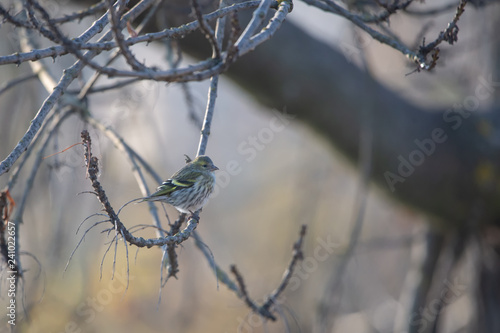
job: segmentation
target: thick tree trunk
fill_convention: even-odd
[[[273,38],[234,63],[226,74],[263,104],[295,115],[325,137],[337,148],[355,162],[357,157],[362,117],[367,116],[373,128],[373,179],[392,196],[441,220],[445,227],[496,223],[500,216],[500,158],[499,150],[500,108],[496,106],[485,112],[478,113],[477,106],[488,97],[499,93],[500,78],[488,77],[479,77],[474,91],[468,96],[464,96],[461,108],[438,110],[424,110],[404,99],[346,60],[342,54],[324,43],[314,38],[292,23],[286,21]],[[155,24],[176,26],[193,20],[189,1],[181,0],[163,1]],[[181,40],[182,49],[197,58],[210,58],[211,52],[208,41],[200,34],[193,34]],[[203,13],[207,13],[216,9],[220,1],[208,0],[198,0]]]
[[[497,108],[478,114],[476,106],[500,87],[500,82],[491,77],[479,77],[474,93],[463,98],[464,107],[456,110],[424,110],[412,104],[384,86],[350,63],[337,51],[310,36],[293,24],[285,22],[274,38],[233,64],[227,75],[265,105],[297,115],[300,120],[308,124],[354,161],[357,157],[362,116],[366,115],[373,128],[373,176],[380,186],[396,198],[454,225],[464,225],[473,219],[475,223],[494,223],[500,215],[500,184],[497,171],[500,163],[499,144],[496,133],[500,127],[500,117]],[[206,57],[210,52],[199,45],[209,46],[202,36],[192,36],[183,42],[184,49],[195,57]]]

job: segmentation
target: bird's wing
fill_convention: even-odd
[[[158,187],[156,192],[151,195],[152,196],[163,196],[168,195],[177,190],[183,188],[187,188],[193,186],[194,182],[186,181],[181,181],[170,179],[169,179],[164,182]]]
[[[196,171],[191,171],[190,173],[182,172],[182,169],[181,172],[178,172],[172,176],[172,178],[166,180],[157,188],[155,193],[151,194],[152,197],[168,195],[171,193],[183,188],[187,188],[193,186],[200,175],[200,173]]]

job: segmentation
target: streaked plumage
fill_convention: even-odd
[[[168,203],[175,207],[179,211],[185,213],[193,213],[204,206],[213,190],[215,183],[215,176],[214,171],[219,169],[213,163],[211,159],[207,156],[199,156],[187,164],[159,186],[156,192],[142,200],[147,201],[160,201]]]

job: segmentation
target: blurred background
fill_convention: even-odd
[[[302,224],[307,225],[303,260],[298,265],[291,283],[279,300],[277,322],[264,321],[251,312],[237,296],[216,280],[212,268],[191,239],[178,248],[179,274],[160,289],[161,249],[128,247],[129,273],[124,245],[119,242],[115,260],[113,247],[107,252],[113,234],[101,233],[103,224],[84,234],[88,227],[103,219],[101,205],[92,193],[83,158],[83,147],[79,145],[44,160],[31,188],[19,233],[24,272],[19,299],[25,309],[18,309],[17,329],[21,332],[101,332],[105,331],[142,332],[396,332],[398,314],[405,311],[408,275],[427,243],[429,230],[434,228],[444,235],[442,251],[436,255],[436,274],[425,277],[434,282],[422,307],[406,316],[406,323],[418,322],[426,333],[439,315],[439,332],[471,332],[478,321],[477,291],[481,286],[477,272],[480,243],[464,247],[456,266],[452,259],[455,248],[447,245],[455,229],[439,221],[453,215],[446,212],[461,208],[453,201],[441,217],[432,206],[411,201],[411,196],[389,191],[383,182],[364,184],[366,164],[356,163],[361,145],[336,144],[331,137],[284,101],[266,102],[266,97],[241,83],[237,70],[221,77],[207,153],[221,170],[217,173],[217,189],[202,213],[198,232],[223,270],[235,263],[244,277],[249,295],[259,302],[278,286],[292,256],[292,248]],[[443,48],[436,70],[406,75],[416,68],[404,56],[357,30],[346,20],[297,1],[286,20],[337,55],[331,65],[341,67],[349,78],[369,77],[369,82],[340,83],[350,98],[369,101],[374,97],[400,99],[419,112],[441,113],[474,94],[480,78],[498,77],[498,4],[476,8],[470,5],[460,19],[459,43]],[[105,125],[113,127],[165,180],[184,165],[184,154],[195,157],[207,97],[208,81],[185,84],[140,81],[120,89],[90,95],[87,109]],[[59,129],[46,150],[46,157],[80,141],[80,131],[89,129],[93,142],[93,152],[100,160],[100,181],[116,210],[128,201],[142,196],[127,159],[103,133],[72,115]],[[0,94],[0,154],[3,160],[21,138],[47,93],[37,80],[31,80]],[[427,25],[426,35],[434,36],[448,24],[456,9],[429,17],[402,14],[391,17],[390,26],[407,45],[419,45],[418,30]],[[170,52],[163,44],[155,43],[133,47],[134,55],[150,64],[165,64]],[[146,204],[129,204],[119,214],[126,227],[153,223]],[[19,51],[14,29],[4,24],[1,28],[1,56]],[[0,66],[0,85],[31,72],[28,64]],[[77,11],[83,3],[60,1],[45,1],[56,16]],[[24,193],[32,161],[28,161],[10,195],[18,202]],[[479,104],[479,113],[493,112],[498,88]],[[75,60],[72,56],[62,56],[50,68],[56,76]],[[163,224],[176,220],[177,214],[173,208],[158,206]],[[81,31],[92,19],[65,25],[69,36]],[[290,95],[302,95],[303,89],[294,82],[284,82],[282,88]],[[358,137],[361,126],[349,127],[350,122],[341,115],[334,120]],[[450,2],[442,0],[427,4],[415,3],[412,8],[425,10]],[[69,88],[76,91],[93,72],[84,70],[82,77]],[[3,278],[0,308],[7,306],[6,283]],[[196,52],[183,55],[183,64],[192,63]],[[0,317],[1,330],[8,331],[7,317]],[[154,230],[140,231],[142,237],[156,237]],[[9,172],[0,177],[0,188],[8,183]],[[150,191],[158,185],[152,177],[147,179]],[[252,66],[244,57],[235,66]],[[331,110],[344,107],[341,101],[330,105]],[[262,83],[277,80],[272,76],[260,78]],[[66,270],[68,259],[84,236]],[[332,86],[332,94],[345,93]],[[428,137],[430,132],[423,132],[417,139]],[[191,106],[186,101],[186,88],[189,92]],[[283,58],[268,58],[272,62],[281,62]],[[391,94],[378,95],[378,88]],[[371,155],[377,155],[377,149],[368,149]],[[310,61],[303,59],[305,72]],[[103,85],[114,81],[102,78]],[[431,185],[439,192],[439,183]],[[370,133],[377,139],[377,129]]]

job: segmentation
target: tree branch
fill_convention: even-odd
[[[34,118],[31,122],[27,131],[16,146],[0,164],[0,175],[1,175],[9,171],[11,167],[17,160],[30,144],[38,131],[47,115],[59,100],[70,84],[79,74],[85,64],[81,61],[77,61],[75,64],[65,70],[63,75],[58,83],[48,97],[44,102]],[[154,0],[144,0],[138,4],[124,16],[124,19],[133,18],[137,16],[145,10],[148,3]],[[95,51],[89,51],[84,57],[91,58],[95,56],[99,53]],[[111,38],[111,33],[106,33],[99,41],[103,41]],[[90,27],[81,37],[85,38],[89,37],[88,31],[92,29]],[[96,30],[92,32],[99,32]]]
[[[91,147],[91,140],[88,132],[84,130],[81,135],[85,150],[84,156],[88,174],[90,180],[93,188],[97,196],[110,220],[109,220],[113,225],[115,230],[118,235],[122,235],[127,242],[138,247],[145,247],[149,248],[155,246],[159,246],[176,244],[180,244],[189,238],[191,234],[196,228],[199,222],[199,217],[194,214],[187,223],[186,228],[174,235],[164,237],[147,239],[140,237],[135,237],[128,231],[120,220],[117,214],[110,203],[105,192],[100,183],[97,176],[99,172],[97,157],[92,156]]]
[[[304,238],[306,233],[306,226],[302,224],[298,239],[293,246],[293,253],[292,258],[288,266],[278,287],[271,293],[269,295],[263,305],[259,306],[256,302],[251,299],[247,292],[243,277],[237,269],[235,265],[231,265],[230,270],[235,276],[239,289],[239,297],[242,298],[250,309],[264,318],[274,321],[277,319],[272,312],[272,308],[276,303],[277,300],[287,286],[293,274],[295,268],[298,262],[303,259],[302,247]]]

